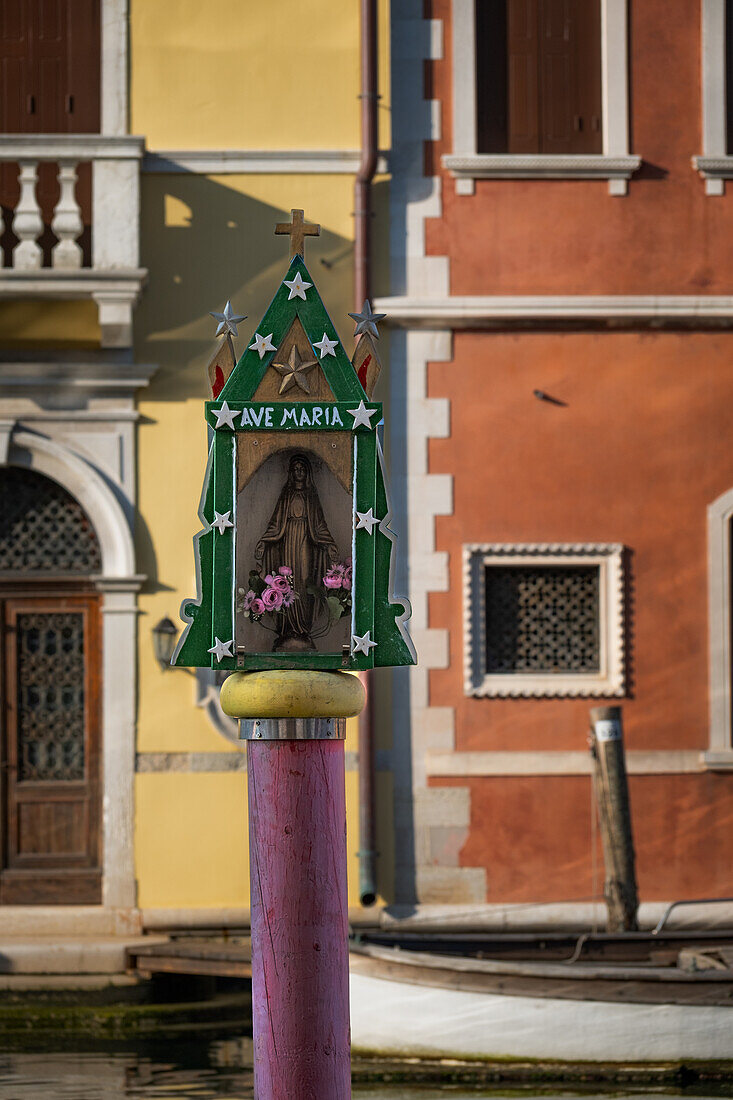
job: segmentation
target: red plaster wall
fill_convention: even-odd
[[[453,361],[429,366],[429,396],[451,398],[451,438],[430,441],[430,472],[454,475],[454,514],[437,519],[437,548],[450,553],[450,592],[430,596],[430,626],[450,630],[450,668],[431,672],[431,705],[456,706],[456,749],[585,749],[588,700],[475,699],[462,694],[462,544],[469,542],[620,542],[629,548],[628,643],[630,692],[623,704],[627,746],[633,749],[705,748],[708,738],[707,674],[707,505],[733,486],[730,411],[733,407],[732,337],[727,334],[455,334]],[[537,400],[535,388],[567,403],[564,407]]]
[[[461,855],[461,865],[487,868],[487,902],[588,901],[593,891],[590,819],[590,779],[585,777],[501,778],[431,780],[431,786],[469,786],[471,793],[471,830]],[[641,901],[668,900],[707,896],[733,895],[733,861],[730,854],[733,817],[730,782],[724,776],[704,775],[631,777],[630,790],[639,890]],[[602,894],[603,866],[600,844],[597,849],[596,892]]]
[[[732,487],[733,336],[729,332],[456,332],[453,361],[429,366],[428,396],[450,399],[451,436],[429,443],[429,471],[454,475],[454,514],[436,520],[437,549],[449,552],[450,591],[430,596],[430,627],[449,630],[450,668],[430,672],[430,705],[455,707],[456,751],[585,749],[590,700],[474,699],[463,696],[461,548],[465,542],[622,542],[628,549],[628,696],[622,701],[627,748],[634,750],[704,749],[708,743],[707,505]],[[442,217],[426,222],[427,252],[450,257],[450,295],[571,294],[730,294],[733,289],[733,185],[725,197],[709,197],[690,160],[701,148],[700,4],[630,0],[630,150],[645,160],[626,197],[610,197],[606,181],[477,181],[475,196],[456,196],[453,178],[440,167],[441,154],[452,152],[450,0],[428,0],[426,15],[444,20],[445,59],[427,65],[425,94],[441,100],[443,139],[427,147],[427,172],[443,175]],[[432,784],[470,787],[472,823],[461,857],[463,865],[488,869],[488,901],[569,900],[591,894],[589,779],[582,777],[432,779]],[[635,777],[631,781],[642,900],[733,893],[731,842],[733,775],[685,774]],[[535,399],[536,388],[565,403],[562,407]]]
[[[725,198],[706,197],[703,184],[690,159],[701,151],[700,4],[695,2],[671,4],[666,0],[629,0],[630,151],[643,157],[643,168],[630,181],[628,197],[610,197],[606,181],[478,180],[474,196],[456,196],[453,178],[440,167],[440,155],[452,152],[452,44],[449,0],[432,0],[430,15],[445,21],[445,58],[429,66],[427,92],[441,101],[443,139],[428,148],[428,171],[443,174],[443,218],[427,222],[427,252],[450,257],[451,294],[601,294],[730,293],[733,274],[733,252],[729,245],[733,221],[733,187]]]

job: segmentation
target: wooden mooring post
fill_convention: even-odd
[[[590,750],[593,762],[593,782],[598,812],[604,857],[605,873],[604,893],[608,911],[607,930],[613,932],[638,930],[637,914],[638,900],[628,784],[625,763],[621,706],[591,708]]]
[[[351,1095],[344,743],[346,718],[357,714],[364,704],[364,690],[358,678],[343,672],[293,671],[286,672],[238,673],[229,678],[222,689],[222,708],[231,716],[241,718],[241,737],[247,741],[250,859],[253,1023],[255,1094],[258,1100],[347,1100]]]

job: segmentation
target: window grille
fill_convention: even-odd
[[[587,673],[598,672],[600,667],[599,594],[599,569],[595,566],[532,566],[487,567],[485,579],[486,621],[486,673],[493,673]]]
[[[34,573],[84,575],[100,572],[102,563],[98,540],[88,517],[77,501],[57,483],[31,470],[17,467],[0,468],[0,573],[30,574]]]
[[[17,621],[18,735],[18,781],[81,781],[85,775],[84,627],[82,613],[39,613],[19,614]]]

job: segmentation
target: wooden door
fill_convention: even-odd
[[[91,595],[10,596],[2,601],[4,714],[2,743],[3,799],[3,866],[0,875],[0,902],[7,904],[93,904],[101,902],[100,834],[100,625],[99,596]]]
[[[100,125],[100,65],[101,43],[99,0],[0,0],[0,133],[98,133]],[[49,227],[59,195],[56,165],[40,164],[38,175],[37,195],[45,226]],[[18,164],[0,165],[0,201],[5,210],[7,226],[19,197]],[[78,170],[77,199],[81,208],[85,231],[81,244],[88,253],[91,216],[91,166],[83,163]],[[48,227],[41,242],[46,263],[50,263],[50,250],[55,240]],[[13,237],[5,243],[10,248],[15,242]]]

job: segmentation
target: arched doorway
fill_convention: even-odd
[[[56,481],[32,469],[10,466],[0,468],[0,660],[3,688],[2,755],[2,868],[0,872],[0,901],[4,904],[93,904],[101,902],[101,675],[102,659],[100,594],[93,579],[102,569],[101,547],[90,519],[78,501]]]

